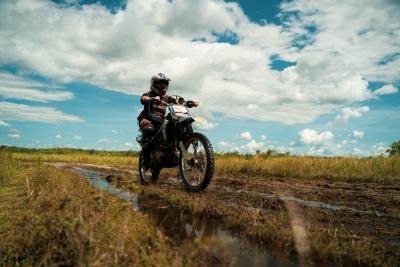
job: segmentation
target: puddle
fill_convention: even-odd
[[[178,243],[188,240],[211,238],[218,241],[224,246],[226,250],[223,256],[233,260],[235,266],[298,266],[295,262],[286,258],[279,258],[271,253],[267,248],[258,245],[244,237],[237,236],[223,229],[223,225],[217,220],[206,215],[198,216],[163,204],[159,201],[153,201],[142,198],[137,194],[125,191],[112,185],[106,180],[107,174],[99,171],[92,170],[76,167],[70,169],[77,172],[86,178],[93,185],[109,193],[131,202],[134,209],[147,214],[152,218],[157,226],[168,236]],[[215,258],[219,256],[217,252]]]
[[[272,193],[268,193],[252,191],[248,191],[239,189],[233,192],[239,193],[243,193],[259,197],[269,198],[273,198],[283,202],[284,201],[290,201],[298,203],[305,206],[311,207],[331,210],[336,211],[346,211],[358,214],[373,215],[380,217],[387,217],[396,219],[400,219],[400,216],[395,216],[377,211],[365,210],[361,210],[345,206],[331,204],[317,201],[305,200],[299,198],[287,196],[283,196]],[[229,188],[225,188],[226,190],[231,191]]]

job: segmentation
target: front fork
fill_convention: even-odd
[[[185,147],[184,143],[181,139],[183,138],[178,138],[178,136],[176,136],[175,141],[175,147],[180,150],[180,153],[182,153],[182,157],[187,158],[187,151]],[[193,131],[192,125],[188,125],[186,128],[186,131],[185,136],[187,137],[194,132]]]

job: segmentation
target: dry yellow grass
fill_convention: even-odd
[[[64,162],[85,163],[89,163],[102,165],[106,165],[120,167],[127,167],[136,168],[138,164],[138,157],[132,156],[103,155],[99,155],[86,153],[57,154],[31,153],[16,153],[12,153],[13,158],[19,160],[23,161],[38,162],[36,161],[45,162]]]
[[[195,244],[184,243],[179,248],[170,242],[156,227],[148,216],[132,209],[131,204],[92,187],[90,183],[77,174],[61,170],[38,163],[28,166],[19,163],[8,155],[0,153],[0,174],[5,178],[0,184],[0,266],[204,266],[208,264],[209,248],[206,243],[199,242]]]
[[[391,182],[400,180],[400,156],[384,157],[355,158],[351,157],[320,157],[298,156],[267,157],[260,155],[250,156],[232,155],[216,155],[216,172],[222,174],[237,174],[253,176],[262,176],[288,178],[315,179],[323,179],[352,182]],[[13,158],[24,161],[63,162],[74,162],[89,163],[119,167],[126,167],[136,169],[138,164],[138,156],[111,155],[93,154],[83,152],[79,153],[62,154],[13,152]]]
[[[388,157],[355,158],[349,157],[310,157],[304,156],[266,157],[258,156],[249,157],[230,155],[216,157],[216,168],[219,173],[237,174],[238,173],[250,175],[272,176],[286,178],[299,178],[314,179],[321,178],[333,180],[352,181],[365,181],[382,182],[399,181],[400,177],[400,156]]]

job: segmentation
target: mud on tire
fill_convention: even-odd
[[[139,172],[139,181],[141,184],[146,186],[153,183],[156,183],[158,179],[160,173],[160,169],[158,168],[150,168],[146,170],[145,166],[143,166],[144,158],[143,151],[141,151],[139,159],[139,164],[138,168]],[[146,172],[151,172],[151,174],[150,175],[146,175]]]

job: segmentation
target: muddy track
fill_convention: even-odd
[[[270,177],[249,177],[241,175],[236,176],[217,174],[206,191],[195,195],[203,197],[212,202],[229,207],[234,207],[240,210],[255,210],[266,216],[288,210],[295,215],[295,218],[301,218],[300,223],[303,229],[314,229],[318,228],[347,230],[357,236],[378,238],[384,246],[388,246],[394,251],[400,251],[400,182],[389,184],[361,183],[331,182],[323,180],[289,179],[281,179]],[[133,183],[137,183],[137,173],[134,169],[116,168],[91,164],[72,164],[76,166],[98,169],[108,173],[115,184],[120,187],[129,188]],[[151,187],[173,194],[178,193],[186,195],[180,182],[176,177],[176,171],[168,170],[163,172],[157,184]],[[55,163],[59,167],[71,166],[69,163]],[[120,175],[125,172],[128,176]]]

